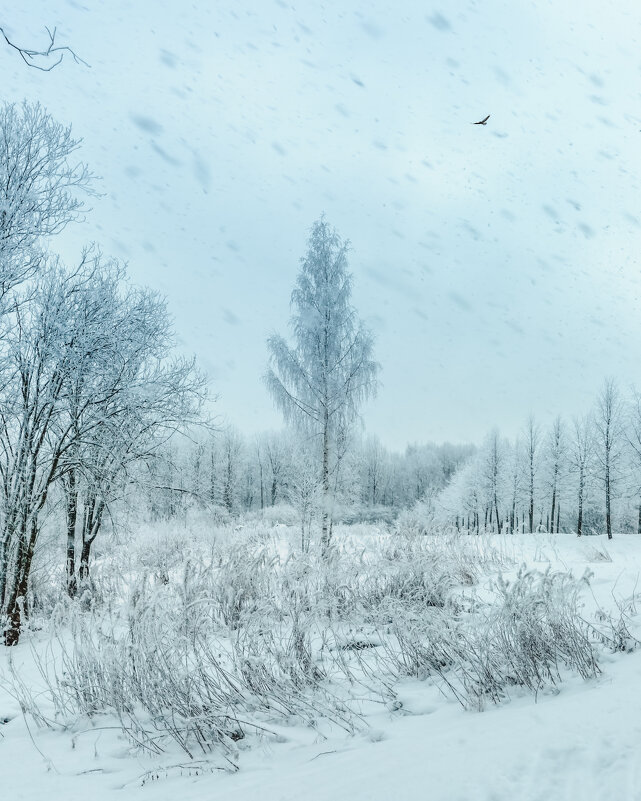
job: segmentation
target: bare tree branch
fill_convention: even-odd
[[[77,55],[75,51],[69,47],[56,45],[56,37],[57,29],[45,27],[49,40],[47,47],[45,49],[37,50],[19,46],[12,41],[7,34],[4,28],[0,26],[0,33],[4,39],[7,45],[18,53],[27,66],[41,71],[48,72],[52,70],[60,64],[67,52],[74,59],[75,63],[90,67],[86,61]],[[44,60],[49,66],[44,66],[38,62],[38,58]]]

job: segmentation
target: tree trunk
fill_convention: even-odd
[[[73,468],[68,474],[65,479],[64,486],[66,497],[66,513],[67,529],[66,552],[66,583],[67,591],[70,597],[74,597],[76,592],[75,557],[75,541],[77,517],[78,505],[78,495],[76,475]]]
[[[610,474],[609,460],[606,456],[605,486],[606,492],[606,524],[607,538],[612,539],[611,510],[611,497]]]
[[[577,536],[580,537],[582,536],[583,508],[583,502],[584,480],[583,469],[581,468],[580,472],[579,481],[578,504],[577,532]]]
[[[29,535],[27,540],[26,521],[22,532],[16,567],[16,574],[13,587],[10,593],[7,608],[8,621],[4,634],[4,646],[11,647],[17,645],[21,634],[30,571],[38,532],[37,523],[31,520]]]
[[[325,406],[324,414],[322,468],[322,480],[323,502],[321,525],[321,550],[323,555],[326,556],[329,548],[331,535],[331,528],[329,510],[330,483],[329,478],[329,415],[327,406]]]
[[[8,568],[9,558],[8,545],[11,541],[12,536],[10,528],[7,530],[2,532],[2,541],[0,541],[0,613],[4,608],[4,604],[7,581]]]
[[[88,582],[90,573],[90,553],[93,540],[87,540],[82,543],[79,571],[79,584],[82,586]]]

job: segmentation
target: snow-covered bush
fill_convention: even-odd
[[[400,512],[396,520],[396,529],[401,533],[418,534],[422,535],[435,533],[442,530],[438,527],[436,512],[433,499],[430,497],[416,502],[410,509],[406,509]]]
[[[513,583],[497,580],[495,596],[486,603],[476,602],[468,615],[452,614],[444,609],[432,608],[427,615],[418,616],[413,605],[402,604],[402,599],[394,599],[389,608],[393,638],[386,645],[388,658],[400,672],[424,678],[435,676],[441,680],[441,687],[453,694],[465,708],[481,709],[486,701],[499,702],[508,696],[511,687],[519,686],[536,693],[547,687],[554,687],[561,681],[564,669],[574,671],[585,679],[599,674],[596,653],[590,638],[590,628],[581,617],[578,600],[581,584],[569,574],[520,570]]]

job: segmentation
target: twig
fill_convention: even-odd
[[[52,30],[45,26],[49,39],[49,43],[46,49],[42,50],[35,50],[19,46],[10,40],[4,28],[0,26],[0,33],[8,46],[17,51],[22,59],[28,66],[41,71],[48,72],[52,70],[62,62],[65,52],[70,54],[76,63],[81,64],[90,68],[89,64],[81,58],[69,46],[56,46],[55,41],[57,29]],[[46,67],[39,64],[34,60],[38,58],[48,59],[52,56],[57,59],[53,63]]]

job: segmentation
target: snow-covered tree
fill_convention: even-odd
[[[592,421],[588,418],[574,419],[572,434],[568,451],[568,459],[570,472],[576,477],[577,519],[577,536],[583,536],[584,506],[587,486],[593,466],[594,446],[594,431]]]
[[[347,254],[348,246],[323,218],[312,226],[307,253],[303,259],[291,300],[294,311],[291,321],[295,345],[290,346],[282,336],[274,335],[267,341],[272,363],[266,374],[266,383],[285,419],[311,435],[318,443],[320,470],[319,480],[323,495],[321,544],[326,552],[332,536],[331,489],[330,471],[338,469],[339,441],[356,418],[361,402],[375,392],[379,365],[373,360],[373,337],[359,318],[351,302],[352,279],[348,269]]]
[[[549,520],[548,530],[554,534],[555,528],[558,534],[560,514],[560,501],[559,494],[566,466],[565,462],[566,456],[566,444],[565,429],[561,418],[557,417],[554,421],[547,440],[546,454],[548,487],[551,499],[551,509]]]
[[[612,503],[615,496],[617,482],[619,478],[624,440],[624,429],[623,406],[619,391],[613,380],[607,379],[604,384],[597,401],[597,407],[594,418],[596,446],[595,453],[598,467],[597,477],[604,489],[606,531],[608,539],[612,539]]]
[[[500,502],[504,481],[505,457],[505,445],[501,440],[498,430],[494,429],[487,438],[483,451],[482,470],[482,479],[486,500],[486,508],[489,508],[490,522],[494,516],[497,534],[502,532],[503,519],[500,510]]]
[[[535,496],[537,481],[539,455],[540,433],[540,428],[531,414],[527,421],[525,431],[524,440],[526,480],[528,495],[528,511],[529,531],[533,533],[534,529]]]
[[[76,160],[75,155],[81,140],[74,139],[70,128],[57,123],[41,105],[24,102],[22,105],[6,104],[0,108],[0,299],[35,270],[42,262],[45,239],[60,232],[67,224],[81,216],[85,208],[80,195],[91,191],[92,177],[86,165]]]

